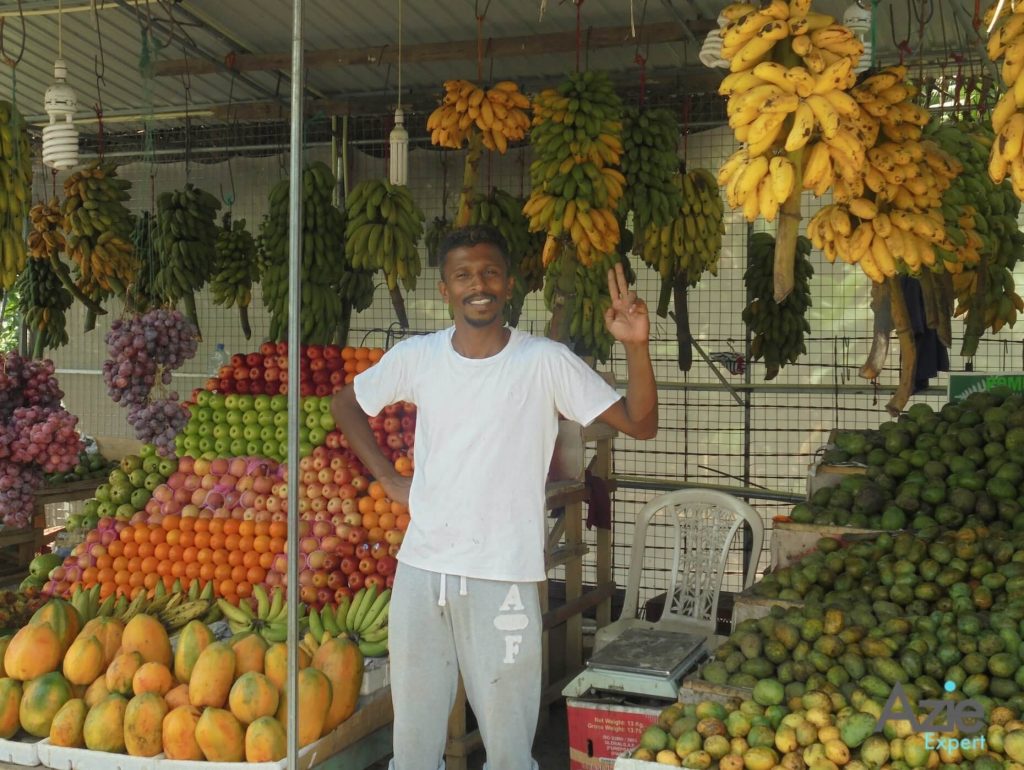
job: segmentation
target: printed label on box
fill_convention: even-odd
[[[657,720],[661,709],[617,704],[599,704],[569,699],[567,704],[570,756],[570,770],[601,770],[614,767],[615,758],[636,747],[644,730]]]

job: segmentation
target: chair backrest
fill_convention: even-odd
[[[751,528],[751,559],[744,578],[744,589],[754,583],[764,535],[763,521],[752,507],[725,492],[699,489],[684,489],[662,495],[649,502],[638,514],[635,526],[622,618],[635,618],[637,614],[641,574],[644,568],[648,531],[651,524],[658,520],[671,529],[672,555],[665,606],[659,621],[683,620],[690,624],[705,625],[710,633],[715,630],[718,599],[733,539],[744,522]]]

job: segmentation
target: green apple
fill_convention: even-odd
[[[335,431],[336,425],[333,415],[330,412],[321,413],[319,427],[326,432]]]
[[[197,435],[201,438],[211,437],[212,433],[215,426],[210,422],[205,422],[200,424],[198,428]]]
[[[285,411],[287,408],[287,400],[286,395],[278,394],[271,397],[270,402],[270,410],[277,412]]]
[[[115,468],[110,473],[108,477],[108,482],[113,486],[129,484],[128,474],[123,471],[119,468]]]
[[[275,434],[274,436],[275,440],[281,443],[287,443],[288,432],[286,426],[280,426],[275,429]]]
[[[199,431],[200,425],[197,420],[189,420],[185,425],[183,429],[184,435],[188,436],[195,435],[199,435]]]
[[[287,412],[276,412],[274,418],[273,424],[276,426],[286,426],[288,422],[288,416]]]
[[[261,394],[254,397],[253,402],[253,407],[258,411],[267,411],[271,409],[271,397],[267,395]]]
[[[260,454],[262,447],[262,443],[258,441],[250,439],[245,445],[245,454],[251,456],[257,456]]]
[[[157,488],[161,484],[165,481],[164,477],[158,472],[152,472],[147,475],[142,486],[151,492]],[[188,449],[192,449],[196,447],[189,446]],[[194,442],[198,445],[198,439]]]
[[[311,429],[315,427],[319,427],[320,421],[320,414],[318,410],[317,412],[307,413],[303,422],[307,429]]]
[[[130,500],[131,505],[135,508],[136,511],[143,509],[151,497],[151,491],[145,488],[140,488],[133,491]]]
[[[279,446],[277,442],[273,440],[265,440],[262,445],[262,455],[273,459],[279,456],[278,454]]]
[[[206,451],[201,455],[201,459],[212,460],[217,458],[217,453],[213,451]]]
[[[309,430],[308,437],[309,443],[315,446],[319,446],[324,443],[326,435],[325,431],[317,425]]]
[[[231,425],[228,429],[228,438],[232,440],[239,439],[243,437],[243,427],[240,425]]]
[[[160,459],[157,455],[144,458],[142,468],[147,474],[155,472],[158,468]]]
[[[216,455],[221,456],[226,455],[230,446],[230,441],[225,437],[223,438],[217,438],[214,442],[214,446],[213,448]]]
[[[199,442],[198,448],[200,453],[199,457],[203,456],[211,450],[212,450],[213,444],[213,439],[209,437],[202,437]]]
[[[257,423],[261,414],[253,410],[244,411],[242,415],[242,425],[250,425],[257,424]]]
[[[114,517],[120,519],[130,519],[136,512],[135,507],[130,502],[119,505],[115,510]]]
[[[254,396],[247,394],[238,394],[236,402],[237,408],[243,412],[245,412],[253,410],[254,404]]]
[[[259,438],[261,432],[259,427],[255,425],[248,425],[243,428],[243,438],[248,441],[253,441]]]
[[[229,451],[232,456],[239,456],[245,454],[246,442],[240,438],[235,438],[230,441]]]
[[[331,409],[332,397],[320,397],[319,404],[319,409],[322,414],[331,414]]]
[[[299,435],[300,442],[304,441],[307,442],[309,441],[309,436],[310,432],[308,428],[304,426],[300,426]]]
[[[224,406],[229,410],[233,410],[237,408],[237,394],[230,394],[225,396],[224,402]]]
[[[229,425],[234,425],[241,424],[242,422],[243,415],[241,411],[236,409],[234,409],[227,412],[226,420]]]
[[[299,445],[299,453],[300,457],[306,457],[312,454],[314,448],[313,444],[307,441],[302,441]]]
[[[227,418],[227,412],[223,410],[215,410],[212,414],[212,422],[215,424],[221,424],[226,422]]]
[[[275,412],[268,410],[258,412],[257,424],[262,427],[274,424]]]
[[[142,467],[142,458],[136,455],[126,455],[120,462],[120,468],[124,473],[129,474],[133,471]]]
[[[197,419],[201,422],[210,422],[212,419],[213,410],[208,407],[203,407],[198,410],[197,415]]]
[[[311,414],[319,411],[319,397],[314,396],[310,396],[303,399],[301,404],[303,412],[307,414]]]
[[[146,443],[148,444],[143,444],[139,451],[139,455],[144,458],[150,456],[154,456],[157,454],[155,445]]]
[[[194,450],[198,448],[200,440],[198,436],[186,436],[183,445],[183,449],[190,453]]]
[[[226,438],[228,433],[229,427],[225,425],[218,424],[213,426],[212,435],[215,440]]]
[[[225,395],[215,393],[210,396],[209,406],[215,411],[222,411],[225,407]]]
[[[196,396],[196,403],[201,407],[205,407],[209,404],[212,393],[208,391],[204,390],[200,390]]]
[[[157,470],[165,479],[169,477],[178,469],[178,462],[174,459],[166,458],[162,458]]]
[[[129,473],[129,482],[136,488],[142,487],[144,483],[147,473],[140,468],[134,470]]]
[[[260,429],[260,439],[265,442],[267,441],[274,440],[275,436],[275,428],[272,426],[266,426]]]

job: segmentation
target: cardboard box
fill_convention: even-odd
[[[617,701],[567,698],[567,706],[570,770],[612,770],[617,758],[637,745],[644,730],[656,721],[661,711],[669,702],[650,702],[655,705],[634,705]]]

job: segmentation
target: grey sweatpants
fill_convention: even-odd
[[[514,583],[468,578],[426,571],[400,563],[395,579],[389,614],[389,639],[394,721],[394,756],[390,770],[437,770],[443,765],[448,719],[457,691],[458,675],[461,670],[468,700],[479,725],[487,756],[487,770],[536,770],[531,752],[539,710],[541,678],[541,618],[537,583]]]

